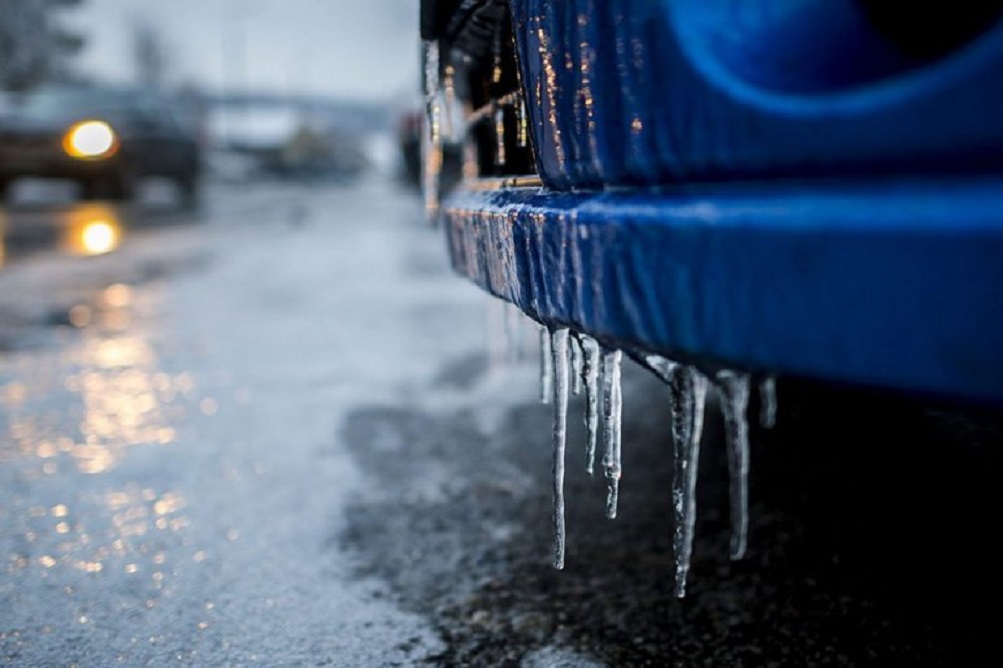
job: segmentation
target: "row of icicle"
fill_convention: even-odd
[[[422,137],[422,188],[428,222],[435,225],[438,221],[440,202],[440,190],[444,156],[444,146],[446,142],[454,144],[470,141],[468,117],[474,110],[458,108],[454,66],[440,53],[439,42],[432,40],[422,43],[425,114],[427,130]],[[529,146],[529,117],[524,98],[520,88],[513,96],[491,101],[490,125],[495,135],[495,149],[494,162],[496,167],[505,167],[507,162],[506,108],[514,114],[516,126],[515,145],[521,148]],[[500,83],[502,74],[501,49],[501,33],[497,32],[494,50],[493,84]]]
[[[697,369],[656,355],[643,354],[638,357],[669,386],[672,436],[675,459],[672,496],[675,518],[676,594],[684,597],[692,551],[696,513],[696,483],[706,395],[710,386],[718,393],[724,418],[730,479],[731,557],[738,560],[745,554],[748,528],[748,485],[749,451],[746,413],[750,391],[750,375],[732,370],[721,370],[708,377]],[[605,348],[593,338],[562,327],[540,327],[541,401],[553,404],[553,481],[554,567],[563,569],[565,554],[564,479],[569,390],[575,394],[585,393],[587,439],[585,465],[588,474],[593,476],[601,417],[604,450],[601,463],[607,486],[606,515],[612,519],[616,517],[621,473],[621,375],[622,351]],[[459,133],[451,113],[455,105],[451,66],[446,68],[445,80],[440,75],[440,55],[437,42],[424,42],[425,96],[428,133],[424,140],[423,188],[428,219],[435,223],[439,209],[439,183],[444,135],[453,139]],[[763,409],[759,420],[764,427],[772,427],[776,418],[775,379],[767,377],[759,383]],[[496,164],[505,165],[504,111],[497,105],[492,116],[497,141]],[[515,102],[519,146],[527,145],[527,114],[521,97]],[[500,80],[500,46],[496,43],[493,79]],[[506,336],[512,337],[510,312],[519,313],[513,306],[506,314]]]
[[[683,598],[693,550],[699,454],[707,392],[709,388],[717,392],[724,418],[730,482],[731,559],[740,559],[745,555],[748,530],[748,491],[749,447],[746,414],[750,392],[750,374],[731,370],[720,370],[709,377],[693,366],[685,365],[653,354],[644,354],[637,357],[669,387],[672,438],[675,462],[672,495],[675,523],[674,542],[676,595]],[[540,326],[540,400],[553,405],[553,490],[554,568],[563,569],[565,560],[565,514],[564,479],[569,394],[584,394],[586,431],[585,468],[589,476],[594,474],[597,444],[601,432],[603,448],[601,464],[607,488],[606,515],[611,519],[616,518],[621,474],[621,440],[622,406],[621,375],[622,351],[607,348],[591,337],[566,328]],[[760,422],[766,428],[772,427],[776,417],[775,381],[771,376],[760,380],[761,407]],[[506,329],[511,320],[507,314]]]

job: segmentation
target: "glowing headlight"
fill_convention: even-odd
[[[76,124],[69,129],[63,138],[63,148],[68,155],[75,158],[88,159],[99,159],[113,154],[117,148],[118,144],[116,135],[110,125],[103,121],[93,120],[87,120]]]

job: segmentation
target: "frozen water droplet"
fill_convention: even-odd
[[[569,329],[559,328],[550,332],[553,369],[553,464],[552,468],[553,484],[554,568],[564,569],[565,549],[565,510],[564,487],[566,440],[567,432],[567,410],[569,391],[568,346]]]
[[[761,404],[760,419],[760,424],[763,428],[772,429],[776,423],[777,408],[776,389],[776,379],[772,376],[767,376],[760,381],[759,387]]]
[[[540,348],[540,401],[545,404],[550,403],[553,383],[553,362],[551,348],[551,339],[549,330],[545,327],[541,326],[539,330]]]
[[[504,107],[498,106],[495,111],[494,116],[495,131],[497,143],[496,147],[495,164],[499,167],[505,167],[507,160],[506,151],[505,128],[505,122]]]
[[[580,340],[582,348],[582,358],[581,377],[584,385],[586,402],[586,408],[584,421],[587,430],[586,471],[591,477],[594,473],[595,459],[599,417],[598,412],[599,388],[598,378],[599,374],[601,353],[599,343],[594,339],[583,334]]]
[[[698,475],[700,443],[702,433],[707,385],[707,379],[694,368],[669,362],[662,367],[666,373],[665,379],[669,386],[671,401],[671,427],[674,451],[674,472],[672,496],[675,520],[675,528],[673,544],[675,557],[675,590],[678,598],[685,597],[687,579],[692,557],[696,516],[696,491]]]
[[[608,487],[606,508],[607,518],[614,519],[617,514],[619,483],[622,474],[621,463],[621,420],[622,406],[621,383],[621,365],[622,355],[621,351],[604,350],[602,356],[603,415],[604,437],[604,454],[602,463]]]
[[[582,391],[582,372],[583,356],[581,338],[577,333],[572,333],[570,340],[570,349],[571,357],[572,391],[575,396],[580,395]]]
[[[716,377],[718,391],[720,395],[722,412],[724,416],[730,481],[730,503],[732,531],[730,549],[730,555],[733,560],[742,559],[746,550],[748,523],[748,481],[749,459],[748,428],[746,413],[750,389],[749,376],[735,371],[720,371]]]

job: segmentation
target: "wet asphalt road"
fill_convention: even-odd
[[[747,559],[727,560],[727,490],[719,414],[711,409],[703,449],[695,557],[686,600],[672,597],[671,459],[663,389],[630,363],[625,370],[624,475],[619,519],[603,519],[604,485],[584,475],[580,400],[573,402],[569,451],[567,568],[561,574],[550,569],[549,408],[536,403],[533,336],[527,328],[523,360],[501,365],[497,344],[499,319],[480,292],[449,274],[440,238],[422,225],[415,196],[375,179],[351,187],[286,184],[212,185],[200,212],[179,211],[162,193],[129,207],[27,201],[4,212],[5,263],[0,270],[0,663],[12,665],[616,665],[994,665],[995,609],[1001,594],[995,547],[1002,433],[1000,416],[781,379],[779,423],[770,432],[752,424],[751,533]]]

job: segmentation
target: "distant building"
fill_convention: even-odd
[[[230,95],[206,98],[206,131],[208,143],[218,158],[221,153],[238,154],[252,158],[259,171],[293,176],[358,174],[369,165],[365,153],[366,138],[386,130],[387,112],[382,106],[320,98],[260,94]]]

